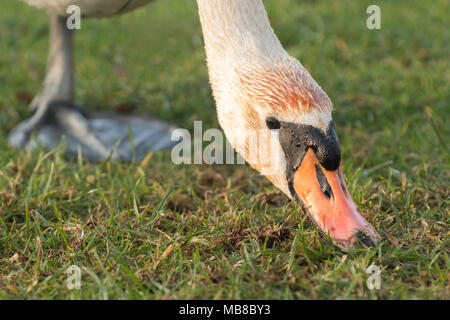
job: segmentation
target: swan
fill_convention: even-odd
[[[341,154],[332,115],[333,106],[331,100],[300,62],[286,52],[272,29],[262,0],[196,0],[203,34],[209,77],[216,106],[219,122],[229,142],[255,169],[263,174],[292,200],[299,201],[314,223],[324,235],[329,235],[338,246],[344,249],[360,246],[373,247],[379,240],[379,235],[360,213],[349,192],[342,175]],[[36,110],[33,116],[12,130],[9,139],[11,145],[21,147],[30,143],[30,132],[37,132],[39,138],[49,145],[58,142],[61,135],[65,134],[82,146],[88,155],[106,158],[126,127],[132,127],[134,138],[138,137],[140,150],[144,151],[168,148],[171,144],[169,138],[175,127],[156,119],[130,118],[120,118],[110,115],[92,115],[74,103],[74,93],[72,39],[73,32],[66,27],[67,8],[70,4],[79,6],[83,17],[105,17],[125,12],[147,4],[151,0],[22,0],[27,3],[47,11],[50,17],[50,47],[47,73],[42,89],[32,102],[31,107]],[[270,149],[270,161],[255,161],[250,155],[259,149]],[[125,159],[129,156],[129,148],[119,146],[119,151],[112,153],[115,157]],[[257,132],[257,143],[252,143],[247,137],[249,132]]]

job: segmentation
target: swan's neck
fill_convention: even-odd
[[[270,25],[265,8],[261,0],[198,0],[199,13],[204,37],[206,51],[210,73],[220,73],[227,72],[237,63],[242,63],[248,61],[254,64],[256,61],[267,60],[272,61],[287,55]]]

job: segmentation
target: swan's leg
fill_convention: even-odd
[[[51,16],[50,23],[50,46],[47,67],[47,72],[43,87],[30,104],[30,109],[35,110],[34,115],[14,128],[9,137],[10,144],[17,147],[22,147],[26,145],[33,130],[38,129],[44,122],[48,111],[49,103],[53,100],[71,102],[73,98],[73,72],[72,31],[62,27],[63,19],[57,16]]]
[[[34,115],[29,119],[21,123],[11,132],[9,141],[11,145],[20,147],[27,144],[33,130],[38,130],[49,120],[50,112],[58,116],[51,119],[52,120],[62,119],[67,131],[74,133],[80,138],[90,147],[98,151],[102,157],[107,157],[110,152],[106,146],[97,138],[90,129],[87,121],[84,121],[83,116],[74,108],[69,108],[73,100],[74,93],[73,58],[73,31],[68,29],[66,26],[65,18],[54,15],[50,16],[50,47],[49,51],[47,73],[41,91],[33,100],[30,105],[30,108],[35,111]],[[59,109],[58,104],[64,107]]]
[[[73,48],[73,31],[66,28],[66,19],[52,14],[50,29],[50,45],[47,74],[41,91],[32,101],[30,108],[35,111],[34,115],[14,128],[10,133],[9,142],[12,146],[19,147],[33,146],[40,144],[50,148],[57,145],[63,135],[67,137],[67,147],[69,155],[76,155],[80,146],[86,158],[94,160],[108,157],[112,151],[113,147],[117,147],[111,158],[131,160],[133,156],[142,157],[150,150],[155,150],[169,148],[172,144],[170,137],[173,127],[163,122],[153,118],[138,117],[127,117],[108,114],[89,115],[74,103]],[[128,136],[131,129],[133,137],[133,146]],[[32,137],[32,132],[36,133],[36,137]],[[137,152],[132,155],[132,149]]]
[[[55,15],[50,15],[50,44],[46,75],[41,92],[34,98],[29,108],[38,110],[40,109],[45,110],[50,101],[60,101],[69,102],[73,101],[74,95],[73,55],[73,30],[69,30],[66,26],[66,19]]]

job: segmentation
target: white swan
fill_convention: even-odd
[[[262,0],[197,0],[204,39],[210,80],[216,102],[219,122],[231,144],[254,168],[264,174],[291,199],[300,200],[316,225],[326,234],[330,234],[340,247],[349,248],[357,245],[374,246],[379,238],[378,234],[360,214],[345,185],[342,175],[340,162],[341,156],[332,119],[332,104],[329,98],[304,67],[284,50],[271,27]],[[145,4],[149,0],[22,0],[30,4],[48,11],[51,18],[51,42],[48,72],[43,88],[32,104],[37,110],[33,117],[15,128],[10,137],[11,145],[22,145],[28,141],[29,133],[37,129],[45,138],[45,131],[52,131],[52,137],[62,133],[51,128],[50,119],[66,133],[104,157],[110,152],[111,142],[104,142],[108,139],[97,134],[95,128],[103,121],[115,121],[119,128],[123,119],[109,120],[105,117],[98,119],[85,116],[73,103],[73,84],[71,31],[67,30],[64,17],[68,6],[74,4],[79,6],[84,17],[102,17],[124,12]],[[152,123],[141,123],[134,135],[150,130],[150,136],[157,136],[159,140],[167,138],[170,129],[156,121]],[[269,150],[269,160],[252,157],[252,153],[260,149]],[[251,143],[250,134],[257,132],[257,143]],[[141,149],[155,147],[153,142],[146,145]],[[167,147],[166,142],[159,147]],[[118,139],[115,135],[112,144]]]

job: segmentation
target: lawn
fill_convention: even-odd
[[[6,135],[17,123],[30,115],[27,105],[44,79],[48,44],[48,20],[46,14],[16,0],[2,0],[0,14],[0,299],[450,299],[449,186],[450,28],[448,20],[450,9],[448,1],[331,1],[264,0],[272,25],[289,53],[300,60],[331,98],[335,107],[334,118],[343,154],[343,169],[350,192],[361,211],[384,239],[376,248],[342,252],[320,236],[316,229],[308,225],[301,209],[247,165],[174,165],[170,160],[170,151],[151,154],[144,160],[130,164],[118,162],[88,163],[82,159],[65,159],[63,145],[49,152],[38,149],[31,151],[9,149]],[[76,55],[77,99],[82,105],[103,110],[132,109],[133,114],[152,114],[191,130],[194,120],[203,120],[203,129],[219,127],[207,75],[201,30],[195,1],[161,0],[129,14],[109,19],[82,21],[82,28],[76,35]],[[366,29],[366,9],[371,3],[381,6],[381,30]],[[81,269],[81,290],[68,290],[66,270],[73,264]],[[366,284],[370,264],[381,268],[381,289],[369,290]]]

